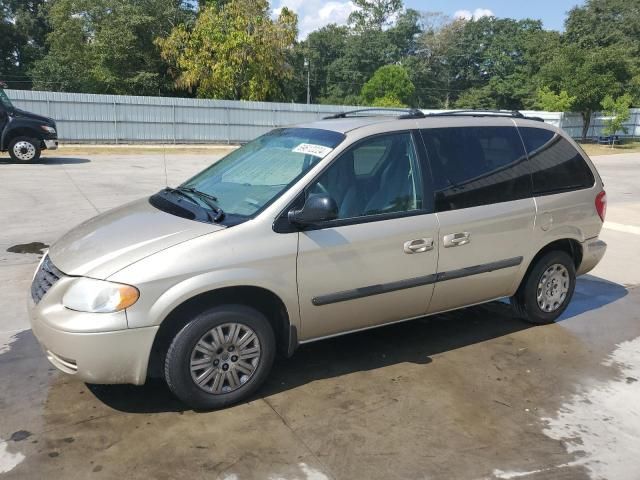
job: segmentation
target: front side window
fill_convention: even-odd
[[[210,196],[226,216],[248,217],[255,214],[296,181],[344,140],[344,135],[333,131],[305,128],[281,128],[273,131],[236,150],[183,184],[180,189],[192,189]]]
[[[0,87],[0,105],[5,108],[4,109],[8,110],[12,110],[13,106],[10,100],[4,91]]]
[[[331,196],[336,202],[339,208],[338,219],[348,219],[375,215],[408,212],[422,209],[422,193],[420,171],[411,133],[404,132],[376,137],[362,141],[341,155],[307,190],[307,195],[322,194]]]
[[[423,137],[425,142],[432,171],[435,193],[436,211],[447,211],[515,200],[531,197],[531,182],[526,155],[517,131],[514,127],[456,127],[454,128],[439,128],[423,130]]]
[[[529,156],[530,165],[532,173],[533,189],[534,194],[540,195],[592,187],[595,181],[593,174],[580,154],[565,138],[550,130],[527,127],[519,129]]]

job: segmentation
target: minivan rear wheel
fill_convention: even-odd
[[[195,316],[174,338],[168,350],[165,360],[165,378],[170,389],[181,401],[195,409],[217,409],[242,401],[256,391],[266,379],[274,361],[276,347],[274,333],[266,317],[255,309],[240,305],[226,305],[209,309]]]
[[[574,260],[564,251],[552,251],[539,258],[521,285],[516,295],[512,297],[511,302],[519,317],[531,323],[538,324],[544,324],[553,323],[566,309],[574,293],[576,278]]]

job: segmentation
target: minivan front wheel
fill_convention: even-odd
[[[275,340],[273,331],[266,317],[261,313],[249,307],[238,305],[228,305],[211,308],[197,315],[176,335],[168,350],[165,361],[165,378],[169,387],[176,396],[186,404],[196,409],[212,409],[221,408],[242,401],[255,392],[266,379],[274,361],[275,353]]]
[[[518,316],[531,323],[538,324],[545,324],[554,322],[566,309],[574,293],[576,278],[574,261],[568,254],[562,251],[552,251],[539,258],[523,282],[515,296],[511,300]]]
[[[17,137],[10,142],[9,151],[12,161],[25,163],[37,161],[40,158],[41,152],[39,141],[28,137]]]

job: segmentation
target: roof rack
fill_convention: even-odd
[[[362,113],[381,112],[382,114],[399,113],[403,113],[397,117],[400,119],[425,118],[425,114],[421,110],[414,108],[401,109],[399,108],[366,108],[364,109],[360,109],[344,112],[342,112],[322,118],[324,119],[322,120],[346,118],[349,116],[368,116],[366,115],[361,115]]]
[[[438,116],[458,116],[456,115],[467,116],[481,117],[490,116],[516,118],[532,120],[544,122],[544,119],[537,117],[528,117],[517,110],[454,110],[446,112],[431,113],[426,115],[427,117]]]

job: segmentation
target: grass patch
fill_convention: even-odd
[[[168,145],[164,147],[156,144],[140,145],[94,145],[72,144],[61,144],[58,150],[43,150],[43,156],[56,157],[74,155],[122,155],[151,154],[161,155],[164,153],[173,155],[178,154],[222,155],[227,154],[238,146],[214,145]]]
[[[600,145],[592,143],[583,143],[579,142],[581,146],[589,156],[609,155],[640,152],[640,141],[626,141],[621,144],[613,147],[605,145]]]

